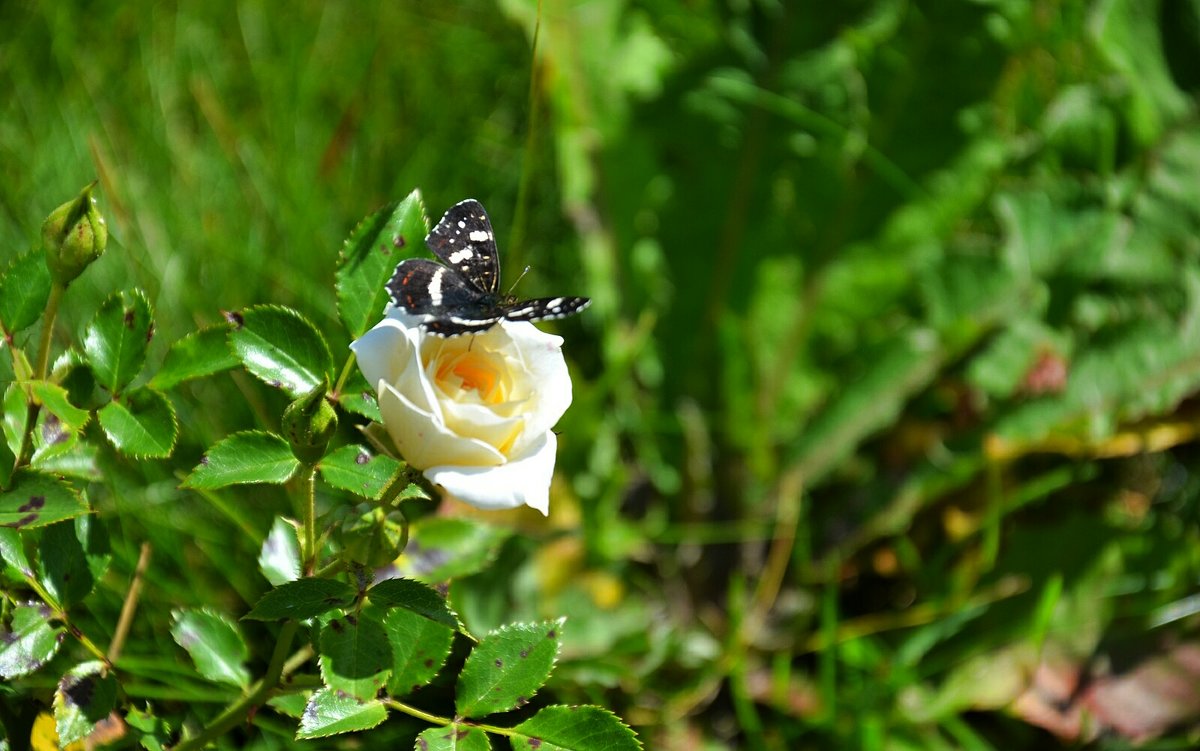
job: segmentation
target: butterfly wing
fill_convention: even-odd
[[[474,199],[466,199],[450,208],[426,238],[426,243],[436,256],[481,292],[491,295],[498,293],[500,283],[498,252],[491,223],[482,205]]]
[[[532,321],[562,318],[580,312],[590,304],[590,298],[580,297],[557,297],[553,298],[539,298],[521,301],[503,308],[503,318],[513,321]]]

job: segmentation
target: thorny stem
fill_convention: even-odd
[[[38,347],[34,373],[34,380],[44,380],[47,374],[54,324],[65,287],[55,280],[51,286],[50,294],[47,303]],[[33,435],[40,410],[40,406],[33,397],[32,390],[27,394],[28,402],[26,419],[19,452],[17,454],[15,468],[29,463],[33,450]]]
[[[251,710],[263,703],[271,691],[277,687],[283,674],[286,656],[299,625],[297,621],[287,621],[282,628],[268,667],[262,678],[254,684],[250,692],[230,705],[207,727],[199,734],[183,741],[174,747],[173,751],[189,751],[202,748],[233,728],[247,716]]]

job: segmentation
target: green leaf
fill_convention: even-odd
[[[230,369],[239,364],[239,360],[230,349],[228,337],[229,327],[225,325],[214,325],[192,333],[174,342],[168,351],[161,367],[149,382],[152,387],[165,390],[186,381],[211,375]]]
[[[231,435],[210,448],[200,463],[184,481],[181,487],[201,489],[215,489],[234,484],[263,483],[280,484],[290,479],[300,466],[284,439],[275,434],[259,431],[249,431]]]
[[[297,529],[281,517],[276,517],[270,531],[261,548],[259,559],[260,570],[268,581],[275,587],[299,579],[301,570]]]
[[[355,618],[346,617],[332,619],[321,629],[319,666],[323,680],[330,689],[364,700],[374,698],[387,682],[392,662],[389,641],[382,624],[365,613],[361,613]]]
[[[0,526],[20,528],[31,528],[44,526],[90,512],[88,504],[77,490],[61,479],[26,469],[14,473],[11,487],[0,494]]]
[[[428,583],[436,583],[477,573],[496,556],[500,546],[512,533],[508,530],[469,520],[438,517],[427,517],[414,522],[410,525],[410,543],[396,564],[401,574]]]
[[[45,310],[51,289],[51,281],[43,253],[35,249],[14,259],[0,275],[0,327],[5,335],[10,336],[30,326],[40,318]]]
[[[78,534],[76,524],[77,520],[58,522],[46,528],[41,537],[39,545],[38,564],[40,572],[39,579],[48,592],[54,596],[59,607],[67,609],[80,602],[94,589],[96,578]],[[104,544],[95,539],[94,544]]]
[[[454,630],[459,627],[458,619],[447,603],[445,598],[427,585],[411,580],[400,578],[382,580],[367,590],[367,599],[373,604],[385,609],[402,608],[422,618]]]
[[[382,422],[382,417],[378,404],[375,389],[368,384],[360,371],[356,367],[340,392],[335,395],[339,404],[348,411],[362,416],[376,423]]]
[[[452,646],[454,629],[436,620],[432,620],[417,612],[401,607],[388,610],[382,621],[391,649],[391,675],[388,681],[388,693],[395,697],[407,695],[430,682],[437,674],[447,659]]]
[[[51,623],[52,610],[42,603],[24,603],[16,606],[13,610],[10,629],[0,631],[0,678],[11,680],[37,671],[56,654],[65,635],[63,625]]]
[[[358,592],[347,583],[331,579],[305,578],[283,584],[266,593],[243,619],[268,621],[287,619],[302,620],[351,605]]]
[[[458,679],[456,694],[456,712],[461,717],[479,717],[523,706],[544,684],[553,669],[561,643],[560,633],[564,619],[532,624],[510,624],[488,634],[471,652]]]
[[[364,701],[334,690],[326,688],[314,693],[304,711],[297,734],[297,739],[307,739],[331,736],[336,734],[370,729],[382,723],[387,718],[387,709],[382,703],[374,699]]]
[[[236,314],[235,325],[229,334],[229,342],[236,356],[251,373],[269,385],[283,388],[290,396],[297,397],[308,392],[324,381],[332,367],[332,357],[324,339],[314,325],[298,312],[279,306],[257,306]]]
[[[339,258],[336,287],[339,312],[351,336],[357,339],[380,318],[388,301],[386,285],[399,261],[421,252],[422,241],[429,230],[420,191],[415,189],[402,201],[387,206],[360,222],[346,241]]]
[[[322,477],[329,485],[371,499],[378,499],[384,490],[395,477],[404,471],[404,464],[383,454],[372,454],[365,446],[349,445],[338,449],[321,459],[319,467]]]
[[[161,751],[169,747],[173,734],[167,722],[148,711],[144,711],[134,706],[130,706],[127,710],[125,717],[125,722],[137,732],[137,739],[141,746],[149,751]]]
[[[224,615],[208,610],[187,609],[174,611],[171,633],[176,643],[188,652],[201,675],[212,681],[242,687],[248,686],[250,675],[244,664],[249,655],[247,646],[236,624]]]
[[[42,411],[54,415],[69,432],[77,433],[85,427],[90,418],[90,413],[71,404],[66,390],[60,386],[44,381],[35,381],[30,385],[37,401],[42,405]]]
[[[542,751],[639,751],[642,747],[635,733],[614,714],[608,710],[597,706],[574,706],[553,705],[544,708],[531,718],[513,728],[520,734],[512,736],[513,747],[535,747]]]
[[[0,527],[0,558],[21,576],[27,578],[33,578],[34,570],[30,560],[30,555],[25,548],[25,542],[31,538],[23,536],[15,529]]]
[[[268,699],[268,705],[281,714],[298,720],[301,719],[311,697],[311,692],[301,692],[279,695]]]
[[[66,673],[59,683],[54,696],[54,713],[60,748],[79,741],[91,733],[97,723],[109,716],[116,705],[119,684],[110,671],[105,675],[103,662],[96,660],[80,664]]]
[[[119,394],[136,376],[144,364],[148,342],[153,335],[152,313],[150,303],[140,290],[115,293],[105,301],[87,328],[83,340],[83,349],[98,383],[112,394]]]
[[[174,410],[166,396],[150,387],[142,387],[128,391],[100,409],[97,414],[98,420],[106,435],[118,451],[133,458],[165,458],[172,453],[178,433],[178,426]]]
[[[448,726],[428,728],[416,737],[416,748],[422,751],[490,751],[491,745],[486,732],[476,727],[457,723],[452,723]]]
[[[7,488],[10,483],[16,460],[16,455],[13,449],[9,446],[9,442],[4,434],[0,433],[0,489]]]

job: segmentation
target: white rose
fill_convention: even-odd
[[[481,334],[444,338],[429,334],[418,325],[422,319],[389,306],[384,319],[350,346],[367,381],[375,386],[384,424],[404,459],[452,496],[483,509],[493,510],[529,506],[547,515],[557,441],[551,429],[572,402],[572,386],[561,350],[562,338],[542,332],[530,323],[503,321]]]

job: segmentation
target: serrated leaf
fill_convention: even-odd
[[[299,553],[299,545],[296,528],[280,517],[276,517],[271,530],[264,542],[258,559],[260,570],[264,576],[274,587],[300,578],[301,565]]]
[[[297,719],[301,718],[311,698],[312,692],[299,692],[274,696],[267,701],[268,705],[281,714]]]
[[[415,190],[402,200],[386,207],[360,222],[346,241],[339,257],[336,287],[339,312],[351,336],[357,339],[382,316],[389,297],[385,286],[400,260],[421,253],[421,242],[429,230],[419,189]]]
[[[37,321],[45,311],[51,288],[51,281],[43,252],[34,249],[14,259],[0,275],[0,327],[6,335],[12,335],[28,327]]]
[[[243,619],[258,620],[306,619],[352,604],[358,592],[347,583],[331,579],[305,578],[283,584],[266,593]]]
[[[281,484],[291,478],[300,465],[285,440],[277,435],[261,431],[249,431],[231,435],[211,447],[206,453],[202,461],[184,481],[181,487],[203,489],[214,489],[236,484],[261,483]]]
[[[12,613],[11,625],[8,630],[0,630],[0,677],[9,680],[29,674],[38,670],[56,654],[64,637],[64,626],[51,623],[52,609],[41,603],[26,603],[15,606]]]
[[[8,441],[5,435],[0,434],[0,489],[7,488],[10,484],[16,461],[16,455],[14,451],[10,446]]]
[[[171,454],[178,434],[178,427],[174,409],[166,396],[150,387],[143,387],[131,390],[113,400],[98,411],[97,416],[101,427],[112,444],[122,453],[135,458],[165,458]]]
[[[390,482],[404,470],[404,464],[386,455],[374,454],[365,447],[354,445],[349,445],[339,448],[322,458],[318,468],[325,482],[338,489],[345,490],[370,499],[378,499]]]
[[[269,385],[283,388],[290,396],[297,397],[308,392],[324,381],[332,367],[332,357],[325,341],[315,326],[301,314],[291,309],[277,306],[258,306],[246,310],[236,316],[236,321],[228,336],[233,352],[251,373]]]
[[[171,633],[176,643],[188,652],[201,675],[215,682],[244,687],[249,683],[250,674],[244,664],[249,655],[248,649],[237,625],[224,615],[207,610],[186,609],[174,611]]]
[[[215,325],[194,332],[174,342],[168,351],[161,367],[149,382],[152,387],[165,390],[186,381],[215,374],[232,368],[239,364],[239,360],[230,349],[228,338],[229,327],[225,325]]]
[[[90,509],[80,493],[64,480],[25,469],[14,473],[11,487],[0,494],[0,526],[26,529],[43,526],[88,513]]]
[[[70,432],[77,433],[85,427],[90,417],[90,413],[71,404],[66,390],[55,384],[44,381],[34,381],[30,386],[38,403],[42,404],[42,410],[55,415]]]
[[[297,739],[307,739],[331,736],[336,734],[370,729],[382,723],[387,718],[387,709],[382,703],[375,699],[365,701],[327,688],[314,693],[305,708],[297,734]]]
[[[118,687],[116,679],[111,673],[104,674],[104,663],[97,660],[80,664],[66,673],[59,683],[54,696],[54,712],[59,745],[65,747],[88,736],[99,722],[105,719],[116,706]]]
[[[416,743],[416,748],[422,751],[490,751],[491,745],[486,732],[476,727],[457,723],[452,723],[448,726],[428,728],[417,736]]]
[[[361,612],[357,617],[333,618],[321,629],[319,666],[323,680],[330,689],[365,700],[374,698],[386,684],[391,671],[391,650],[383,624]]]
[[[508,530],[469,520],[438,517],[427,517],[414,522],[410,525],[410,542],[396,564],[400,574],[428,583],[436,583],[478,572],[495,556],[500,546],[512,533]]]
[[[376,423],[382,422],[382,416],[379,408],[375,391],[366,381],[360,370],[355,368],[347,380],[341,391],[336,394],[337,402],[348,411],[363,416]]]
[[[606,709],[590,705],[580,706],[553,705],[543,708],[533,717],[521,723],[514,728],[520,734],[512,736],[514,749],[519,745],[546,751],[639,751],[642,747],[635,733],[614,714]]]
[[[148,343],[153,334],[152,311],[146,296],[139,290],[115,293],[105,301],[85,331],[83,342],[84,353],[99,384],[113,394],[119,394],[140,371],[144,363]]]
[[[524,705],[542,687],[552,671],[559,652],[563,619],[532,624],[510,624],[488,634],[471,652],[458,679],[456,691],[456,712],[460,717],[479,717],[512,709]]]
[[[96,581],[76,529],[76,522],[68,520],[51,525],[43,531],[38,547],[39,579],[45,588],[55,599],[59,607],[67,609],[83,600],[94,588]]]
[[[452,629],[459,628],[459,622],[443,596],[428,586],[416,581],[400,578],[392,578],[378,582],[367,591],[367,598],[370,603],[384,609],[401,608],[409,611],[422,618]]]
[[[387,684],[389,694],[395,697],[405,696],[427,684],[437,675],[449,655],[452,646],[454,629],[399,606],[388,611],[382,620],[391,649],[391,666],[392,672]]]

